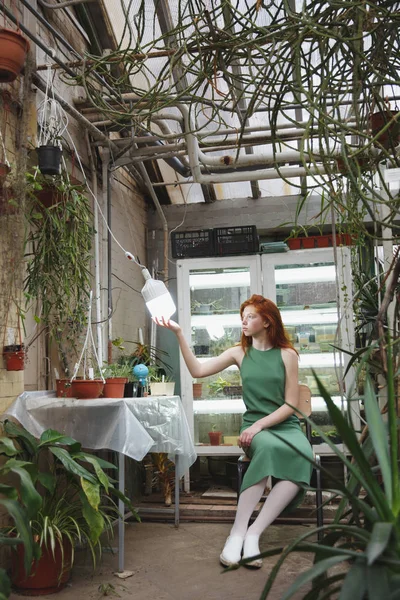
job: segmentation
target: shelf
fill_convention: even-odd
[[[193,405],[193,415],[206,414],[243,414],[246,410],[245,405],[242,399],[212,399],[208,400],[194,400]],[[326,412],[327,410],[326,404],[324,400],[321,396],[312,396],[311,400],[313,412]],[[339,408],[341,408],[341,397],[336,395],[331,397],[335,405]],[[344,400],[344,408],[346,411],[348,401]]]
[[[337,310],[336,305],[328,308],[311,309],[303,309],[303,307],[291,310],[281,310],[281,315],[285,326],[308,325],[325,325],[327,324],[336,325],[338,320]],[[241,328],[241,320],[238,312],[229,314],[217,314],[201,315],[191,314],[191,326],[197,328],[206,328],[215,325],[220,325],[224,327],[234,327]]]

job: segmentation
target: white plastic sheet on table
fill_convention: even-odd
[[[7,410],[6,414],[14,417],[32,434],[39,437],[44,430],[51,428],[72,437],[81,443],[83,447],[94,449],[110,449],[121,453],[140,461],[149,452],[166,452],[171,460],[175,460],[175,456],[179,455],[177,476],[182,477],[196,458],[196,454],[179,396],[160,397],[84,400],[56,398],[54,392],[23,392]]]

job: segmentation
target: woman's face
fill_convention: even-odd
[[[249,336],[256,335],[266,330],[268,324],[265,320],[256,310],[254,306],[250,305],[244,308],[242,315],[242,328],[244,335]]]

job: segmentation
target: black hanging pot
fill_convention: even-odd
[[[57,146],[47,145],[43,145],[36,149],[38,157],[39,167],[40,172],[44,175],[56,175],[60,174],[61,168],[61,164],[62,150]]]

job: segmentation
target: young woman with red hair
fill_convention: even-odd
[[[168,328],[176,334],[184,360],[193,378],[207,377],[223,370],[232,365],[237,365],[240,370],[243,388],[243,398],[246,408],[238,443],[252,460],[243,480],[234,524],[220,556],[220,562],[225,566],[235,565],[243,558],[256,557],[259,553],[259,536],[290,504],[297,504],[302,495],[301,484],[309,485],[313,465],[303,456],[313,457],[311,446],[302,431],[293,407],[298,406],[298,355],[289,340],[284,328],[279,310],[272,301],[259,295],[254,295],[241,305],[242,334],[240,344],[225,351],[217,357],[201,362],[195,357],[183,335],[180,326],[173,321],[155,320],[158,324]],[[250,519],[265,490],[268,475],[272,477],[273,486],[259,514],[253,524],[249,526]],[[256,558],[245,566],[262,567],[262,558]]]

